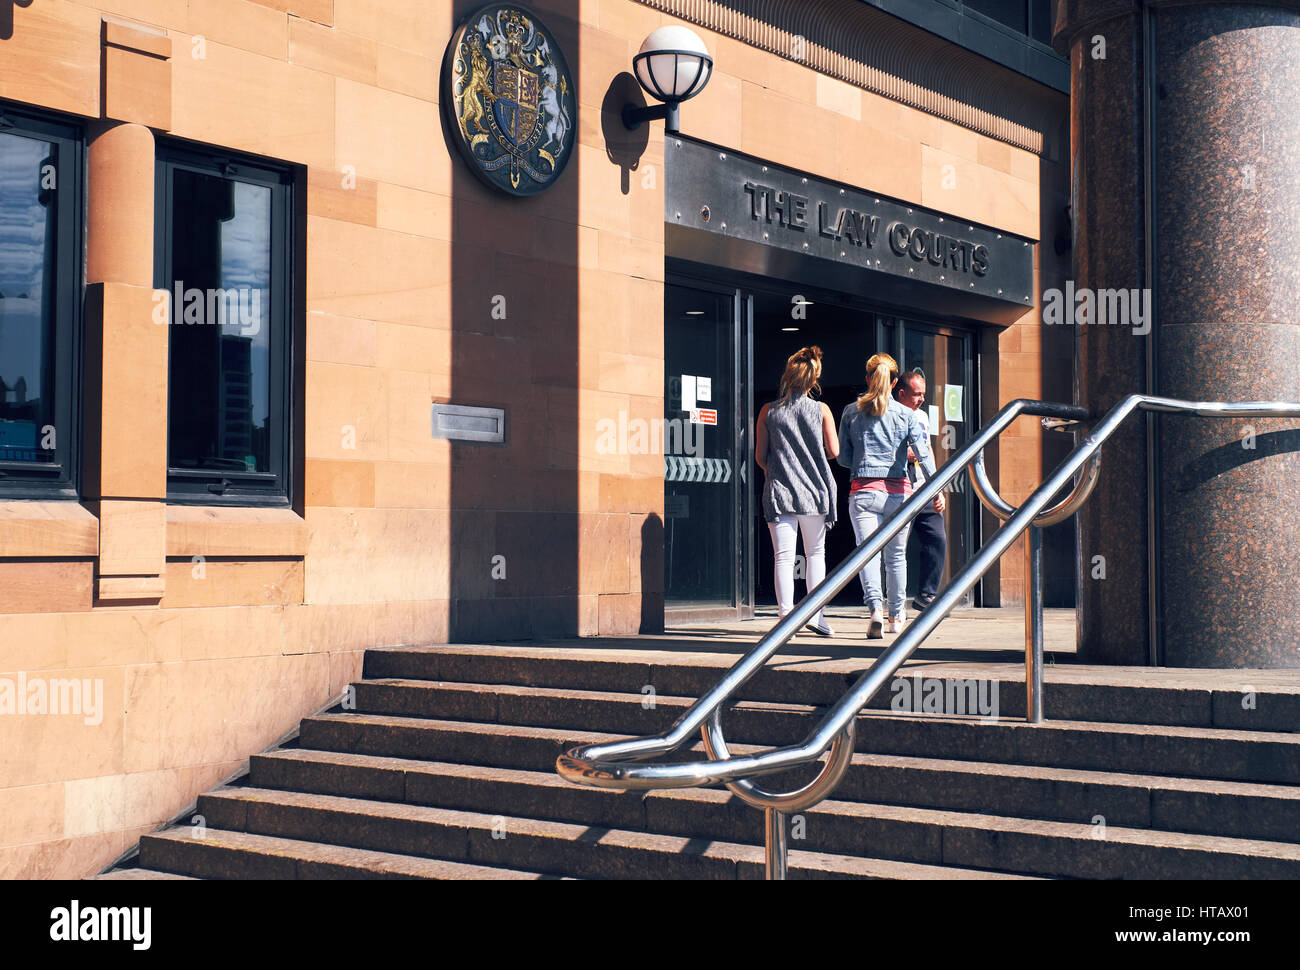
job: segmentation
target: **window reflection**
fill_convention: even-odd
[[[0,133],[0,461],[53,462],[55,453],[52,430],[54,421],[54,331],[55,203],[56,146],[46,141]]]
[[[174,169],[171,231],[172,317],[169,405],[169,462],[173,468],[250,472],[269,472],[270,440],[271,188],[178,168]]]

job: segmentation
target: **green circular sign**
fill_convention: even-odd
[[[945,417],[949,420],[960,420],[962,415],[962,388],[957,385],[949,385],[946,390],[944,403]]]

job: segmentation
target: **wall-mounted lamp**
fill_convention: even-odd
[[[642,122],[663,118],[666,123],[665,132],[674,133],[678,132],[678,105],[700,93],[711,78],[713,62],[703,41],[692,31],[680,25],[660,27],[647,36],[633,62],[635,74],[644,91],[664,104],[651,107],[639,107],[633,104],[625,105],[622,112],[623,122],[628,129],[637,129]]]

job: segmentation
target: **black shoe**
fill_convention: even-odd
[[[913,597],[913,607],[918,613],[927,609],[934,603],[936,596],[927,596],[921,594]]]

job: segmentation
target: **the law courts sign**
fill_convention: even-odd
[[[962,295],[981,303],[995,301],[1017,316],[1032,304],[1033,248],[1030,241],[947,215],[904,204],[676,136],[669,141],[665,220],[669,227],[696,231],[678,235],[678,240],[706,233],[794,254],[815,257],[868,274],[860,278],[884,282],[877,274],[909,282],[914,303],[926,291],[943,294],[944,302],[959,309]],[[686,244],[680,254],[699,259],[700,247]],[[916,282],[930,285],[917,291]],[[736,267],[757,270],[757,266]]]

